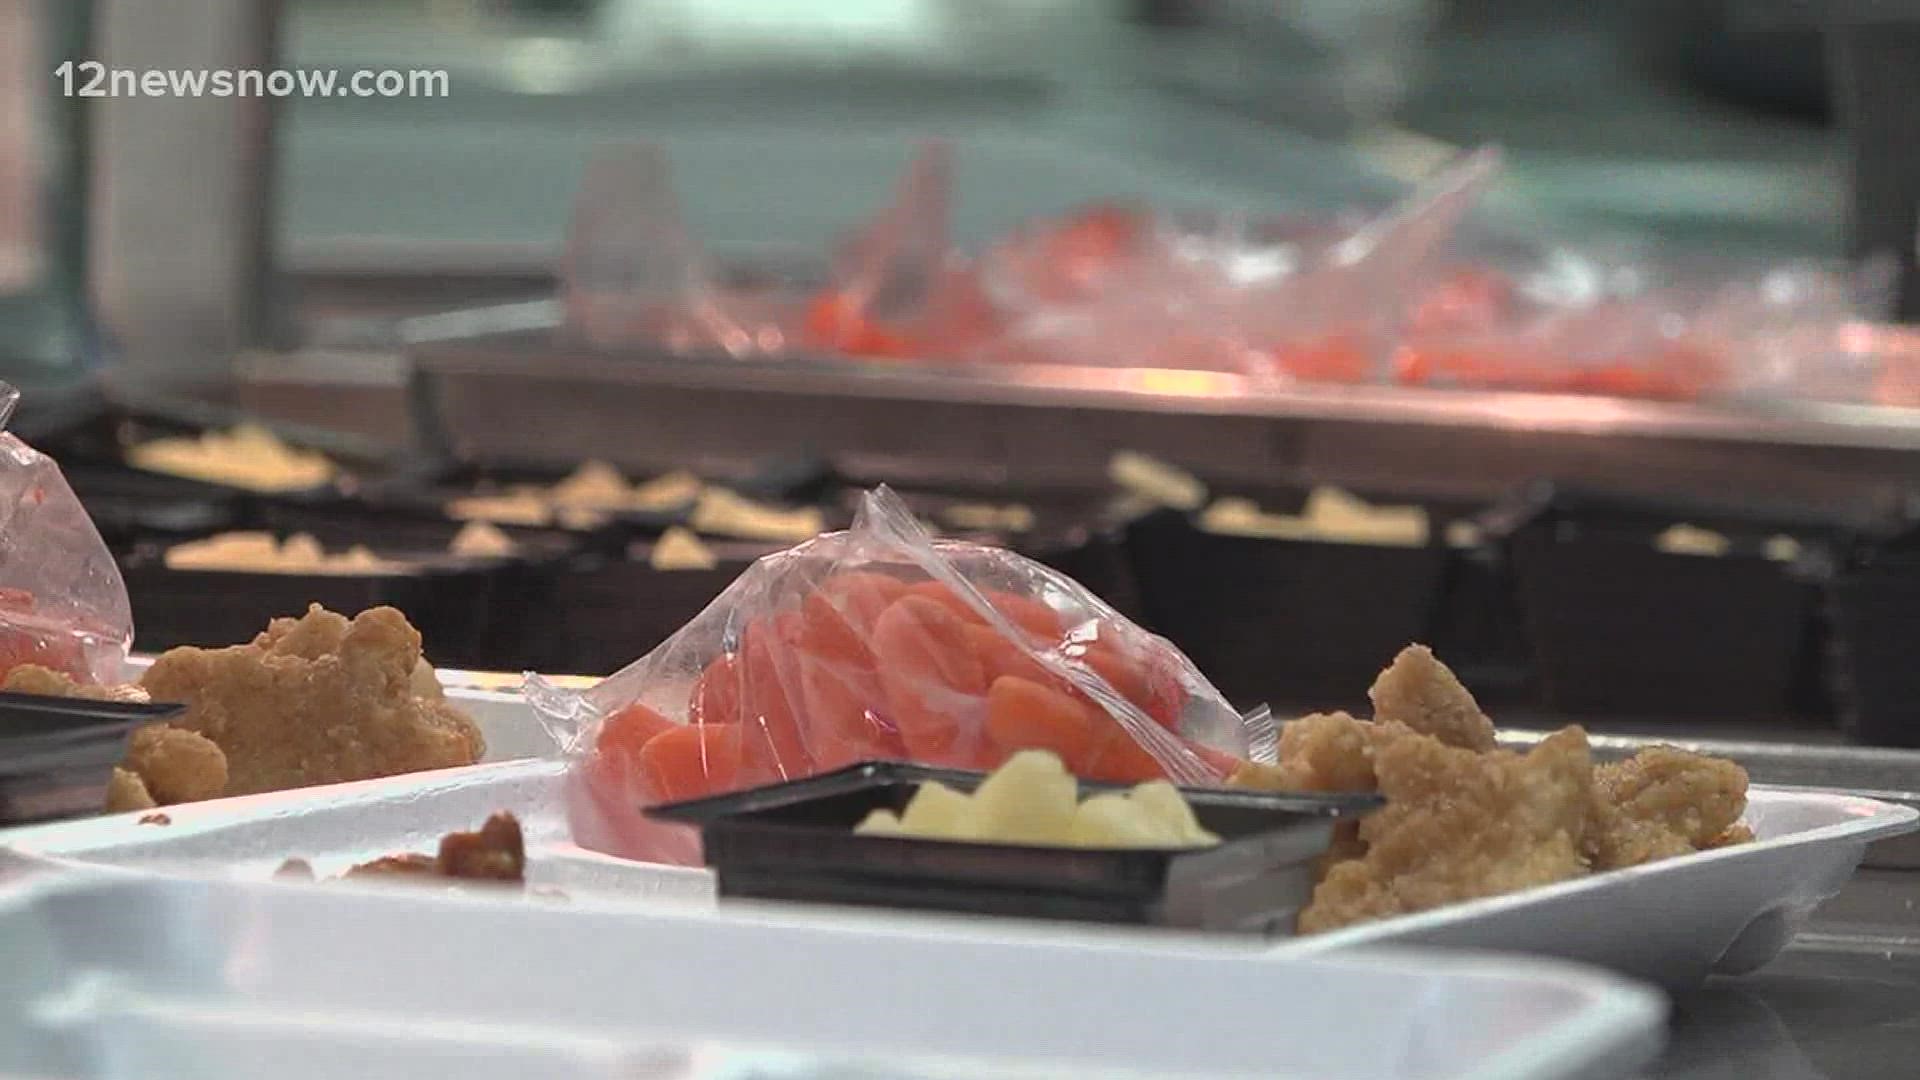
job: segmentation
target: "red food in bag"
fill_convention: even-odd
[[[891,759],[970,769],[993,769],[1020,748],[1048,748],[1085,778],[1129,782],[1166,776],[1183,783],[1220,782],[1258,745],[1271,746],[1271,719],[1243,720],[1170,644],[1136,627],[1071,580],[1009,551],[931,539],[889,491],[870,494],[854,526],[759,561],[688,625],[645,657],[583,695],[563,692],[534,679],[529,695],[548,722],[571,728],[571,805],[577,842],[617,854],[674,862],[695,861],[698,848],[689,830],[644,819],[642,806],[798,778],[868,760]]]

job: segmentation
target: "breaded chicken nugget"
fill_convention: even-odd
[[[173,724],[205,735],[225,751],[228,767],[227,794],[237,795],[475,763],[484,754],[484,742],[474,722],[445,701],[422,697],[413,681],[421,658],[421,637],[400,612],[389,607],[371,608],[350,621],[315,604],[301,619],[277,619],[250,644],[218,649],[176,648],[159,657],[142,681],[155,700],[186,703],[189,710]]]
[[[1375,710],[1374,720],[1378,723],[1398,723],[1448,745],[1475,751],[1491,751],[1498,745],[1494,725],[1449,668],[1440,662],[1426,646],[1415,644],[1402,649],[1389,667],[1380,673],[1368,693]]]
[[[1752,834],[1737,823],[1746,807],[1748,776],[1736,763],[1664,746],[1646,748],[1627,761],[1599,766],[1594,771],[1594,826],[1587,839],[1586,852],[1595,870],[1625,867],[1750,839]]]
[[[1332,865],[1298,922],[1301,933],[1324,931],[1370,919],[1427,910],[1446,904],[1569,879],[1587,871],[1581,848],[1592,801],[1590,753],[1584,731],[1572,726],[1544,740],[1524,757],[1506,751],[1480,753],[1447,745],[1398,725],[1382,725],[1375,734],[1374,769],[1388,805],[1361,822],[1360,835],[1367,848],[1364,856]]]
[[[137,773],[115,766],[110,777],[105,804],[105,812],[110,814],[153,809],[158,805]]]
[[[147,702],[148,696],[140,686],[99,686],[80,683],[66,673],[35,664],[19,664],[10,669],[0,689],[12,692],[98,701]]]
[[[225,793],[228,779],[227,759],[220,747],[207,738],[192,731],[163,724],[151,724],[137,730],[131,735],[124,767],[139,776],[151,798],[161,806],[216,798]]]

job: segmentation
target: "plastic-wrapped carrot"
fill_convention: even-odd
[[[988,687],[984,665],[969,645],[963,620],[947,605],[923,595],[910,594],[893,603],[876,623],[872,643],[886,697],[906,748],[918,761],[971,768],[977,741],[964,729],[971,703],[983,697]]]
[[[637,761],[645,792],[656,801],[676,801],[727,791],[737,786],[741,767],[742,740],[740,726],[724,724],[678,725],[653,737],[640,750]]]

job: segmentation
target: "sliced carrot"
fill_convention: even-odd
[[[963,724],[962,710],[979,707],[988,687],[985,667],[969,642],[962,619],[940,600],[912,592],[891,604],[876,623],[872,643],[893,721],[897,725],[906,748],[917,760],[935,764],[968,765],[981,740]]]
[[[907,595],[934,601],[946,609],[961,621],[981,625],[987,625],[987,619],[961,596],[943,582],[930,580],[916,583],[908,587]]]
[[[595,752],[604,755],[634,755],[655,736],[678,725],[644,704],[634,703],[609,716],[601,727],[595,743]]]
[[[808,748],[816,768],[824,771],[868,760],[899,760],[908,756],[898,731],[880,718],[885,709],[885,697],[878,674],[870,668],[855,667],[824,657],[803,654],[797,658],[802,718]]]
[[[693,725],[676,726],[655,736],[641,749],[638,760],[645,792],[653,801],[664,802],[695,798],[732,789],[738,781],[742,762],[741,729],[736,725],[713,724]]]
[[[735,655],[723,653],[708,664],[696,681],[690,695],[689,713],[690,721],[697,723],[736,723],[740,721],[741,671]]]
[[[1177,730],[1186,695],[1172,664],[1136,656],[1117,636],[1104,636],[1071,650],[1121,695],[1169,730]]]
[[[1108,717],[1108,726],[1098,732],[1096,745],[1090,750],[1083,775],[1087,779],[1119,783],[1137,783],[1166,777],[1166,771],[1152,755],[1118,722]]]
[[[809,776],[815,771],[798,723],[797,706],[798,691],[797,669],[789,643],[799,635],[801,620],[798,611],[751,621],[743,632],[739,660],[742,670],[740,712],[742,725],[741,748],[743,781],[750,784],[772,783]]]
[[[1070,771],[1078,775],[1089,763],[1089,754],[1096,744],[1097,722],[1105,720],[1092,705],[1046,685],[1014,676],[1002,676],[994,681],[988,691],[986,726],[994,742],[1003,750],[1042,749],[1054,751]]]
[[[821,597],[853,631],[863,638],[871,632],[875,622],[888,605],[908,591],[907,583],[890,575],[868,571],[843,571],[830,576],[820,583],[813,595]]]
[[[964,624],[963,632],[971,649],[980,659],[989,681],[1002,676],[1013,676],[1044,685],[1052,685],[1058,681],[1027,651],[989,627],[977,624]]]
[[[1064,627],[1061,617],[1053,608],[1041,601],[1002,590],[988,589],[983,591],[988,601],[1000,614],[1025,631],[1044,641],[1055,642],[1061,637]]]

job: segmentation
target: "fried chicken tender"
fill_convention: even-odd
[[[186,703],[188,711],[173,723],[211,739],[225,752],[228,768],[227,794],[237,795],[471,764],[484,755],[484,741],[474,722],[440,697],[424,696],[415,680],[421,661],[421,637],[400,612],[387,606],[370,609],[349,620],[316,604],[301,619],[278,618],[250,644],[214,649],[180,647],[163,654],[148,671],[142,684],[155,700]]]
[[[158,805],[139,774],[124,768],[114,767],[107,788],[105,812],[111,814],[155,809]]]
[[[1627,761],[1599,766],[1594,771],[1594,827],[1587,838],[1586,853],[1595,869],[1616,869],[1752,839],[1752,833],[1738,822],[1746,807],[1748,774],[1736,763],[1663,746],[1646,748]]]
[[[138,776],[152,799],[160,806],[216,798],[225,793],[228,780],[228,762],[221,748],[209,739],[192,731],[163,724],[151,724],[136,730],[129,740],[125,768]]]
[[[1408,645],[1378,677],[1368,692],[1377,723],[1398,723],[1453,747],[1482,752],[1497,748],[1496,728],[1458,678],[1425,645]]]
[[[1372,759],[1374,725],[1343,712],[1303,716],[1281,726],[1278,764],[1244,763],[1229,779],[1229,785],[1266,791],[1371,792],[1377,787]]]
[[[0,690],[21,693],[86,700],[146,703],[149,699],[145,691],[137,685],[119,686],[101,686],[80,683],[66,673],[35,664],[19,664],[9,670]]]
[[[1482,754],[1443,743],[1398,724],[1382,724],[1374,733],[1373,765],[1387,805],[1361,822],[1360,839],[1368,846],[1365,855],[1331,866],[1299,919],[1300,933],[1325,931],[1366,920],[1427,910],[1442,905],[1565,880],[1587,872],[1582,848],[1592,801],[1592,766],[1585,732],[1571,726],[1543,741],[1525,756],[1499,751]]]

